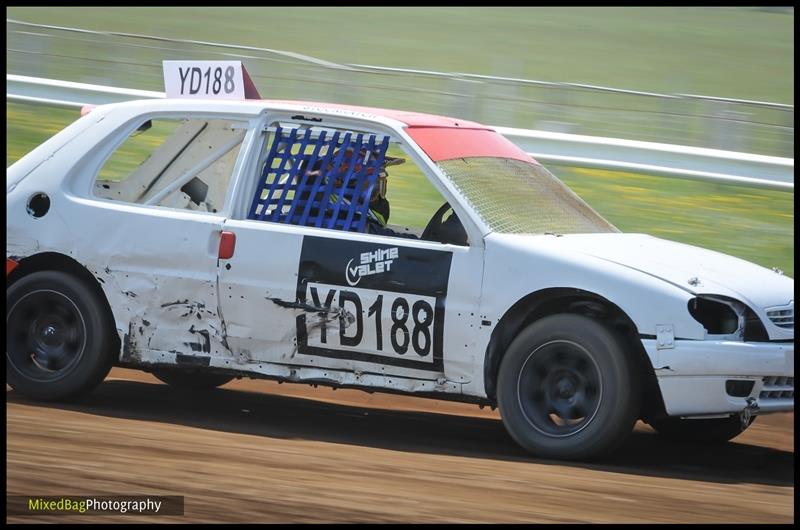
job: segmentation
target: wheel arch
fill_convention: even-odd
[[[57,252],[41,252],[16,260],[18,264],[7,276],[7,288],[24,277],[36,272],[45,271],[58,271],[72,275],[84,281],[98,297],[111,322],[114,322],[113,312],[103,289],[95,276],[85,267],[73,258],[67,255]],[[116,338],[116,348],[122,348],[117,332],[113,330],[112,336]]]
[[[497,400],[497,382],[500,365],[508,347],[519,332],[534,322],[548,316],[563,313],[580,314],[602,322],[616,332],[623,342],[625,350],[633,362],[636,371],[642,378],[644,392],[640,414],[642,418],[661,415],[664,413],[663,401],[652,364],[641,342],[637,328],[632,319],[618,306],[601,295],[585,290],[573,288],[547,288],[527,295],[516,302],[503,314],[491,335],[484,360],[484,383],[487,397],[495,404]]]

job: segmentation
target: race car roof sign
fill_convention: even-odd
[[[163,71],[166,96],[170,98],[236,99],[261,99],[259,94],[249,75],[241,61],[172,61],[164,60],[163,65]]]

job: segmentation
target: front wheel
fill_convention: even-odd
[[[725,418],[699,419],[685,419],[670,417],[649,421],[650,426],[659,434],[669,439],[684,442],[693,442],[709,444],[721,444],[729,441],[741,434],[754,422],[755,416],[751,417],[748,423],[744,426],[738,414]]]
[[[498,403],[505,426],[512,437],[525,449],[539,457],[574,460],[595,458],[607,454],[619,446],[632,430],[638,415],[640,386],[631,362],[618,336],[599,322],[580,315],[561,314],[543,318],[524,329],[510,345],[502,361],[498,377]]]

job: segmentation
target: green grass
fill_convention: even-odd
[[[13,8],[6,10],[9,18],[36,23],[242,45],[289,51],[338,63],[365,64],[590,84],[661,93],[691,93],[744,99],[794,103],[794,15],[754,8],[618,7],[514,7],[492,8],[358,7],[165,8],[149,7],[103,8]],[[428,112],[500,126],[545,129],[568,123],[568,132],[719,148],[779,156],[793,156],[792,112],[759,107],[736,106],[743,123],[708,119],[729,110],[724,103],[684,99],[667,99],[524,84],[455,80],[442,77],[326,69],[282,55],[256,51],[224,49],[235,56],[218,55],[216,47],[8,26],[7,73],[142,89],[163,91],[162,59],[243,59],[263,98],[300,99]]]
[[[792,103],[794,86],[794,15],[747,8],[630,7],[456,7],[260,7],[188,8],[8,7],[6,17],[31,22],[237,44],[292,51],[332,61],[584,83],[651,91],[675,91]],[[130,67],[113,69],[101,64],[102,75],[110,79],[123,78]],[[89,41],[79,50],[91,57],[106,58]],[[174,48],[173,58],[180,58],[180,46],[150,41],[150,45]],[[272,87],[263,85],[262,92],[269,94]],[[63,61],[52,60],[54,70]],[[262,61],[252,60],[253,65],[260,68]],[[82,72],[71,72],[73,78]]]
[[[740,257],[768,267],[778,266],[789,276],[794,276],[794,226],[793,193],[789,193],[598,170],[551,167],[552,171],[601,214],[624,232],[638,232],[708,248]],[[392,204],[391,223],[423,228],[443,199],[412,163],[407,163],[389,168],[389,198]],[[78,117],[77,110],[48,109],[22,104],[7,104],[7,166],[12,163]],[[393,151],[391,156],[404,156]]]
[[[737,256],[770,268],[777,266],[790,276],[794,277],[794,194],[784,192],[609,171],[551,167],[552,171],[602,215],[624,232],[641,232],[710,249]]]
[[[61,130],[79,117],[79,112],[75,110],[56,109],[22,104],[7,104],[7,167],[27,153]]]

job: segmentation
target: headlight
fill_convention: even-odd
[[[768,336],[762,322],[752,310],[744,304],[734,299],[721,296],[701,295],[689,301],[688,308],[691,315],[698,322],[703,325],[711,339],[728,340],[761,341],[769,341]]]

